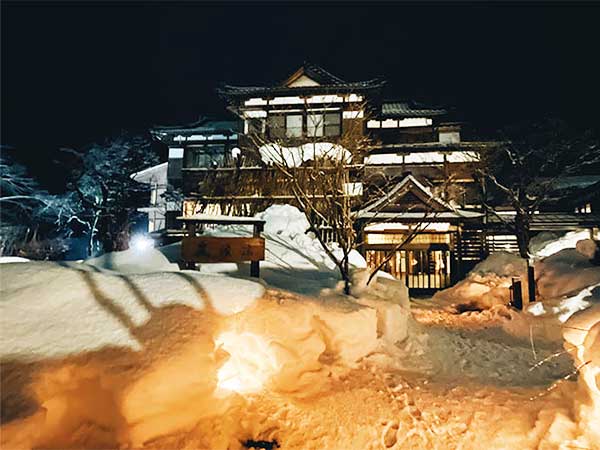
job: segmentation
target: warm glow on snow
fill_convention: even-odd
[[[267,341],[254,333],[246,332],[238,333],[229,331],[220,334],[216,340],[216,346],[224,349],[230,356],[217,373],[218,380],[217,384],[218,388],[239,393],[251,393],[260,391],[271,376],[277,371],[278,365],[275,356],[272,352]]]

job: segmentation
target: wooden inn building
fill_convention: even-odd
[[[376,79],[354,82],[348,82],[313,64],[306,63],[284,81],[270,86],[224,86],[218,91],[226,101],[232,120],[220,121],[204,119],[189,125],[153,128],[151,132],[155,138],[169,147],[167,177],[169,186],[181,189],[183,196],[182,210],[167,212],[166,228],[155,235],[178,236],[177,215],[192,215],[198,212],[219,214],[252,215],[275,203],[294,203],[294,197],[279,173],[257,150],[259,143],[278,142],[295,149],[306,143],[343,147],[349,140],[361,143],[360,148],[345,147],[351,156],[347,164],[350,180],[347,187],[353,199],[356,230],[362,243],[360,250],[371,267],[375,267],[415,226],[422,230],[388,262],[384,270],[405,280],[412,293],[446,288],[460,279],[490,252],[502,250],[516,251],[516,240],[499,221],[485,213],[481,200],[482,187],[474,176],[481,153],[496,143],[464,139],[469,136],[463,123],[452,121],[451,115],[445,108],[422,105],[410,100],[389,101],[383,98],[384,80]],[[596,182],[587,178],[587,196],[574,195],[571,203],[555,206],[553,211],[541,212],[534,229],[564,231],[584,228],[596,231],[600,221],[590,204],[598,201],[590,187]],[[310,163],[302,159],[294,170],[310,171]],[[578,205],[578,199],[587,199],[585,205]],[[327,233],[325,227],[318,232]]]

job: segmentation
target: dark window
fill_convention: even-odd
[[[285,138],[285,115],[269,115],[268,119],[269,135],[272,138]]]
[[[335,112],[333,113],[326,113],[324,116],[324,136],[341,136],[341,117],[340,113]]]
[[[205,145],[186,148],[185,159],[185,168],[206,167],[208,168],[213,167],[220,167],[224,165],[225,148],[224,144],[205,144]]]
[[[258,135],[265,133],[264,132],[264,121],[263,119],[259,119],[251,118],[253,119],[248,119],[248,134],[253,135],[259,134]]]

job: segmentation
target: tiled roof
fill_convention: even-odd
[[[171,135],[171,134],[190,133],[202,134],[203,133],[209,133],[219,131],[230,131],[235,132],[238,128],[238,123],[235,121],[217,120],[213,120],[206,118],[200,118],[199,120],[193,123],[189,124],[170,126],[156,126],[152,128],[151,132]]]
[[[382,116],[385,118],[412,117],[429,117],[443,115],[447,113],[446,110],[438,108],[429,108],[414,102],[405,101],[407,102],[384,102],[382,105]]]
[[[334,85],[345,84],[345,81],[334,75],[329,72],[323,68],[314,64],[305,61],[301,69],[304,73],[304,74],[313,79],[321,84],[326,85]]]
[[[278,85],[270,86],[239,86],[225,85],[217,90],[221,94],[227,96],[266,95],[271,94],[282,94],[300,91],[311,93],[312,92],[321,92],[329,89],[339,91],[347,91],[372,89],[383,87],[385,81],[379,79],[375,79],[353,82],[347,82],[329,72],[321,67],[311,63],[305,62],[302,67],[289,78]],[[317,86],[288,87],[285,83],[299,74],[304,74],[321,85]]]

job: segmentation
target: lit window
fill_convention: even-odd
[[[153,183],[152,185],[151,192],[151,197],[150,201],[151,205],[156,205],[158,201],[158,185],[157,183]]]
[[[286,137],[302,137],[302,129],[303,119],[302,115],[298,114],[290,115],[285,116],[286,120]]]
[[[324,119],[323,114],[316,113],[312,113],[307,115],[307,133],[309,137],[319,137],[323,136],[324,126]]]

